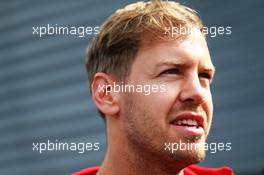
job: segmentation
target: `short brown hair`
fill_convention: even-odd
[[[182,25],[188,27],[198,27],[202,32],[203,24],[195,11],[178,3],[170,1],[154,0],[155,1],[143,2],[139,2],[129,5],[122,9],[117,10],[113,15],[109,17],[101,27],[98,35],[93,40],[87,50],[86,61],[86,67],[90,84],[92,83],[94,75],[98,72],[102,72],[113,75],[120,80],[125,81],[130,72],[131,66],[138,51],[142,44],[149,41],[163,39],[168,39],[168,36],[164,35],[166,28]]]

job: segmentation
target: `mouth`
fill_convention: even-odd
[[[198,137],[196,136],[201,136],[205,133],[204,128],[204,117],[201,115],[195,113],[187,112],[189,113],[184,113],[176,116],[170,123],[170,124],[177,132],[178,133],[184,136],[193,136]]]

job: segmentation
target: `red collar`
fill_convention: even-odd
[[[191,165],[191,166],[185,168],[184,171],[184,175],[235,175],[229,167],[213,168],[208,168],[200,167],[195,165]],[[98,171],[100,167],[91,167],[93,168],[88,168],[75,173],[72,175],[95,175]]]

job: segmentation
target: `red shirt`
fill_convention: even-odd
[[[192,165],[190,166],[185,168],[184,171],[184,175],[234,175],[232,171],[229,167],[213,168],[205,168],[194,165]],[[88,168],[75,173],[72,175],[95,175],[99,169],[99,167],[91,167],[93,168]]]

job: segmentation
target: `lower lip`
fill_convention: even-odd
[[[172,123],[172,127],[177,130],[177,133],[179,133],[183,135],[190,136],[202,136],[204,133],[204,131],[202,127],[197,127],[199,128],[193,127],[183,126],[177,125],[173,125]]]

